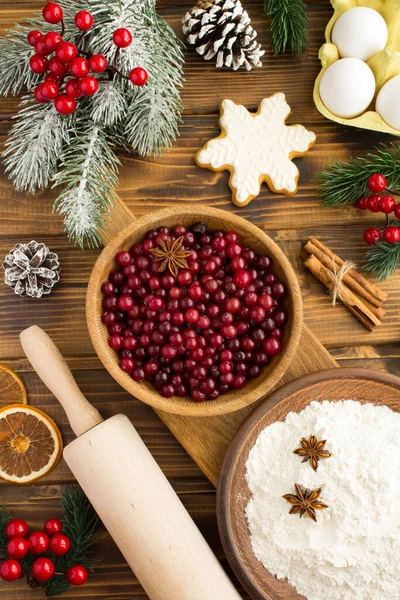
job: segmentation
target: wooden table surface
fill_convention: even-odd
[[[341,306],[331,307],[321,285],[302,266],[299,256],[301,244],[309,234],[318,235],[343,257],[361,262],[365,247],[362,238],[363,230],[376,223],[376,216],[350,208],[325,209],[320,206],[313,180],[315,173],[334,158],[343,159],[373,148],[378,142],[391,140],[387,136],[340,126],[330,122],[317,112],[312,100],[313,83],[319,71],[318,50],[324,40],[324,28],[332,13],[329,0],[308,2],[312,34],[306,56],[301,59],[274,56],[267,50],[262,67],[249,73],[217,70],[191,50],[186,50],[185,83],[182,95],[185,112],[179,138],[171,150],[160,159],[143,159],[134,154],[120,153],[121,161],[119,194],[137,216],[174,203],[199,202],[237,213],[263,228],[281,245],[298,273],[303,293],[305,321],[343,367],[362,366],[400,374],[400,319],[400,277],[398,273],[383,285],[389,293],[386,318],[382,326],[370,334]],[[150,408],[129,396],[109,376],[94,353],[86,328],[84,308],[86,285],[98,251],[82,251],[72,246],[63,235],[61,220],[50,212],[55,193],[47,190],[33,197],[15,192],[2,171],[0,187],[0,256],[4,256],[17,242],[43,241],[59,254],[62,267],[61,281],[50,296],[39,300],[18,298],[0,280],[0,361],[16,369],[22,376],[27,386],[30,403],[47,411],[59,425],[66,444],[73,438],[62,409],[32,371],[22,353],[18,336],[21,330],[33,324],[43,327],[53,338],[68,361],[83,392],[106,418],[121,411],[128,415],[212,547],[226,566],[216,528],[214,488]],[[217,134],[218,105],[222,99],[229,98],[254,110],[261,99],[276,92],[284,92],[293,111],[288,123],[301,123],[317,134],[317,143],[306,157],[297,161],[301,172],[299,193],[291,198],[273,194],[264,186],[260,196],[242,209],[232,206],[226,172],[215,174],[197,167],[193,158],[195,152],[210,138]],[[102,600],[143,600],[147,597],[106,532],[102,529],[97,549],[104,559],[86,586],[72,590],[66,597]],[[33,486],[21,487],[0,482],[0,498],[15,516],[28,519],[32,526],[40,527],[46,517],[60,515],[59,496],[63,485],[74,479],[62,460],[53,472]],[[42,6],[41,2],[26,0],[1,0],[0,33]],[[191,5],[187,0],[159,0],[159,11],[179,34],[181,18]],[[245,4],[262,45],[267,49],[268,39],[266,19],[263,15],[262,0],[247,0]],[[0,597],[9,600],[21,600],[44,597],[41,590],[31,591],[23,581],[12,585],[0,582]],[[2,147],[18,103],[17,98],[0,99],[0,133]]]

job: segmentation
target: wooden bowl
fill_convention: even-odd
[[[302,410],[312,401],[352,399],[364,403],[369,402],[376,405],[384,404],[396,412],[400,412],[400,378],[392,375],[371,370],[355,368],[325,370],[303,376],[282,387],[272,394],[250,414],[238,431],[230,444],[221,469],[217,494],[217,514],[219,531],[224,549],[232,568],[246,590],[254,600],[305,600],[304,596],[298,594],[295,589],[284,580],[280,580],[268,572],[255,556],[252,549],[245,511],[251,496],[246,479],[246,464],[249,453],[262,430],[276,421],[283,421],[290,411],[298,412]]]
[[[260,399],[276,385],[286,371],[296,351],[300,337],[302,325],[302,298],[297,278],[288,260],[273,240],[256,226],[233,214],[218,209],[187,205],[177,208],[168,208],[139,218],[120,232],[105,248],[96,262],[88,284],[86,310],[89,333],[97,354],[105,367],[118,383],[134,396],[157,409],[182,415],[203,416],[215,415],[235,411]],[[189,398],[172,397],[167,399],[161,396],[153,386],[145,382],[137,383],[126,373],[119,368],[116,352],[109,347],[107,327],[101,322],[102,306],[101,284],[107,280],[110,272],[116,267],[115,256],[119,252],[142,240],[148,231],[159,226],[173,226],[179,223],[189,225],[202,220],[211,230],[237,231],[241,240],[259,254],[268,254],[274,260],[274,270],[287,287],[288,291],[286,305],[289,316],[285,329],[282,353],[274,358],[258,377],[252,380],[243,388],[226,394],[213,401],[196,403]]]

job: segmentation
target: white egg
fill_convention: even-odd
[[[378,94],[376,101],[376,111],[386,123],[395,129],[400,130],[400,74],[387,81]]]
[[[365,61],[369,60],[374,54],[384,49],[386,45],[388,37],[388,30],[387,25],[383,17],[376,10],[366,7],[355,7],[342,14],[335,23],[332,33],[332,41],[337,47],[341,58],[353,57]]]
[[[323,103],[334,115],[344,118],[352,118],[357,116],[364,112],[369,106],[373,99],[375,92],[376,84],[373,72],[367,64],[360,60],[355,58],[345,58],[337,61],[330,65],[322,76],[319,89],[321,98]]]

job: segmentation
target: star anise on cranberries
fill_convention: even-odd
[[[187,269],[188,265],[186,258],[190,256],[192,252],[184,249],[183,244],[183,235],[174,241],[170,237],[165,241],[160,242],[159,246],[151,250],[155,262],[160,262],[159,272],[163,272],[168,268],[172,275],[175,277],[180,269]]]
[[[304,458],[302,462],[306,462],[309,460],[312,468],[316,471],[318,467],[318,461],[321,459],[326,459],[331,456],[330,452],[324,449],[326,444],[326,440],[318,440],[315,435],[310,435],[308,439],[302,438],[299,443],[301,447],[292,452]]]
[[[295,483],[294,486],[297,494],[287,494],[283,495],[283,498],[292,505],[289,514],[299,514],[300,518],[305,514],[314,521],[317,522],[316,511],[328,508],[328,505],[318,501],[322,488],[312,490],[305,488],[303,489],[299,484]]]

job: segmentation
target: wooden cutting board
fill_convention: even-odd
[[[262,400],[233,413],[211,417],[186,417],[156,410],[158,415],[212,483],[216,486],[220,470],[227,448],[235,433],[244,420]],[[297,353],[288,370],[279,383],[277,387],[287,383],[300,376],[308,373],[339,366],[336,362],[312,333],[307,326],[303,324],[303,330]],[[135,216],[120,199],[110,213],[107,223],[107,226],[102,235],[102,240],[105,245],[121,230],[135,220]]]

